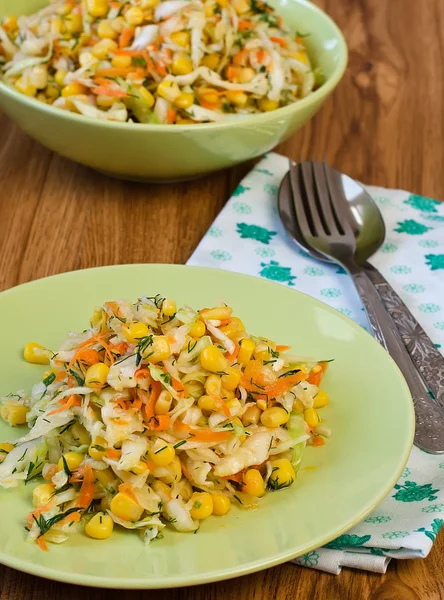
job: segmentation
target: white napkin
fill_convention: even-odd
[[[277,189],[288,168],[288,158],[270,152],[242,181],[189,260],[188,264],[221,268],[266,278],[309,294],[329,304],[367,329],[367,321],[351,280],[340,268],[316,261],[299,250],[283,229],[277,211]],[[391,558],[415,558],[427,556],[444,519],[444,457],[429,455],[413,448],[408,464],[393,491],[372,514],[357,526],[326,546],[295,559],[295,563],[338,574],[343,566],[384,573]],[[399,294],[439,349],[444,343],[444,203],[403,191],[367,186],[368,190],[378,204],[385,221],[387,233],[385,242],[372,261]]]

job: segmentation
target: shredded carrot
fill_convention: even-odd
[[[232,319],[230,318],[222,320],[221,319],[219,326],[217,327],[223,327],[231,323]],[[236,92],[236,91],[233,93],[238,94],[243,92]],[[230,93],[232,93],[231,90]]]
[[[122,408],[122,410],[127,410],[127,406],[123,398],[118,398],[114,400],[115,403],[119,405],[120,408]]]
[[[123,355],[126,351],[128,348],[128,343],[124,342],[120,342],[119,344],[111,344],[110,342],[109,347],[110,351],[114,354]]]
[[[234,351],[230,354],[227,354],[226,357],[227,359],[230,363],[234,362],[238,355],[239,354],[240,346],[237,342],[233,342],[235,343],[235,347]]]
[[[147,65],[147,69],[149,74],[155,79],[156,79],[157,75],[152,75],[156,73],[156,71],[155,66],[153,61],[146,50],[145,49],[142,53],[143,58],[144,58]]]
[[[291,346],[285,345],[276,345],[276,351],[279,352],[285,352],[291,349]]]
[[[264,50],[258,50],[256,53],[256,59],[259,64],[263,63],[265,58],[265,54]]]
[[[233,58],[233,64],[240,66],[244,64],[249,52],[245,47],[244,49],[237,53]]]
[[[200,105],[205,108],[209,110],[214,110],[220,108],[221,105],[219,101],[214,103],[209,102],[203,99],[200,100]]]
[[[192,441],[211,442],[217,443],[225,441],[230,438],[231,432],[214,432],[210,429],[207,428],[195,429],[177,419],[174,426],[177,431],[182,432],[188,432],[192,437]]]
[[[133,401],[131,407],[136,410],[140,410],[142,408],[142,404],[143,404],[141,399],[137,399]]]
[[[36,540],[36,542],[40,549],[45,552],[48,552],[48,547],[44,538],[42,537],[38,537]]]
[[[288,44],[286,40],[280,37],[274,36],[269,38],[271,39],[270,40],[275,43],[279,44],[282,48],[288,48]]]
[[[85,465],[82,465],[72,472],[72,476],[70,478],[70,483],[78,483],[83,481],[83,479],[85,472]]]
[[[106,456],[111,459],[120,458],[121,453],[120,450],[114,448],[110,448],[105,451]]]
[[[51,415],[57,414],[72,407],[73,406],[80,406],[81,402],[81,400],[79,396],[74,394],[70,396],[69,396],[68,400],[57,409],[54,410],[47,414],[47,416],[53,416]]]
[[[241,385],[248,391],[254,393],[255,400],[263,399],[267,400],[275,398],[288,391],[299,382],[305,379],[305,375],[303,371],[299,371],[299,372],[289,376],[280,378],[274,383],[264,388],[254,384],[251,380],[253,378],[250,374],[250,378],[245,377],[245,375],[241,377]]]
[[[154,410],[155,404],[161,392],[162,387],[160,382],[156,381],[152,381],[151,393],[149,399],[145,406],[145,418],[148,423],[154,415]]]
[[[63,381],[66,377],[66,373],[64,371],[60,371],[56,376],[56,381]]]
[[[73,512],[65,517],[61,522],[60,520],[60,524],[67,524],[80,521],[81,517],[81,514],[78,512]]]
[[[318,435],[316,435],[313,440],[312,445],[316,447],[319,447],[325,445],[326,442],[325,441],[322,436]]]
[[[134,375],[135,377],[136,378],[148,376],[150,375],[150,372],[148,368],[141,368],[137,370],[136,370]]]
[[[28,515],[27,520],[27,524],[31,527],[34,521],[34,517],[38,517],[44,513],[50,511],[55,505],[55,500],[53,500],[48,503],[40,507],[36,508]]]
[[[310,373],[307,379],[307,382],[313,385],[319,386],[326,370],[328,365],[329,364],[325,362],[321,362],[313,368]]]
[[[163,431],[168,429],[170,423],[170,419],[169,415],[155,415],[149,420],[148,424],[151,430],[156,431]]]
[[[248,29],[252,29],[254,28],[254,24],[251,21],[247,20],[240,20],[238,23],[238,29],[240,32],[244,32],[248,30]]]
[[[172,378],[172,386],[174,390],[180,394],[184,392],[186,390],[185,389],[181,381],[173,377]]]
[[[232,80],[236,79],[237,75],[238,75],[238,71],[237,67],[231,66],[229,66],[226,71],[226,75],[228,80]]]
[[[130,45],[129,44],[135,33],[135,29],[130,27],[125,27],[120,36],[119,41],[119,47],[121,48],[125,48]]]
[[[56,465],[52,465],[47,471],[44,477],[44,478],[46,481],[50,481],[52,478],[57,472],[57,467]]]
[[[230,417],[231,415],[229,408],[224,400],[219,396],[210,393],[209,395],[216,400],[216,402],[220,405],[225,416]]]
[[[94,474],[90,464],[86,462],[84,473],[83,481],[80,490],[79,496],[76,503],[77,506],[84,509],[88,508],[94,496]]]
[[[96,76],[100,77],[104,77],[108,76],[112,77],[116,77],[120,76],[125,77],[132,73],[136,73],[139,75],[143,76],[145,72],[143,69],[135,69],[132,67],[120,68],[116,67],[110,67],[108,68],[101,68],[96,71]]]
[[[99,86],[91,89],[92,93],[96,95],[104,95],[110,97],[120,98],[124,98],[128,96],[128,95],[125,91],[121,89],[116,87],[103,86]]]
[[[230,480],[235,482],[237,483],[241,483],[243,478],[243,475],[244,471],[238,471],[240,472],[230,475],[221,477],[224,479]]]
[[[165,77],[167,74],[166,68],[163,62],[159,60],[157,60],[155,66],[157,72],[163,77]]]
[[[170,108],[168,109],[167,118],[167,122],[168,124],[172,124],[175,122],[176,118],[176,112],[174,109]]]

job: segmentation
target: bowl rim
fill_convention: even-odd
[[[291,2],[305,6],[331,26],[338,41],[340,58],[332,74],[323,85],[309,95],[299,101],[274,111],[251,115],[247,115],[239,120],[204,123],[200,123],[197,128],[195,124],[175,125],[173,129],[170,124],[146,124],[99,120],[38,102],[35,98],[27,97],[5,83],[0,78],[0,92],[24,104],[50,115],[57,115],[63,119],[73,120],[74,122],[93,123],[100,127],[119,130],[131,130],[145,132],[186,132],[191,130],[194,132],[223,129],[231,125],[250,123],[252,126],[264,124],[268,121],[274,121],[276,117],[285,119],[298,110],[302,110],[317,101],[325,100],[337,85],[344,74],[348,61],[348,46],[340,29],[333,19],[324,11],[309,0],[291,0]]]

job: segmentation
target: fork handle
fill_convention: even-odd
[[[442,412],[436,403],[430,398],[427,387],[413,363],[395,323],[385,307],[375,287],[363,269],[344,265],[349,270],[368,316],[369,321],[375,337],[387,351],[396,362],[406,380],[412,395],[415,412],[416,425],[415,432],[415,444],[423,450],[430,453],[437,454],[444,453],[444,421]]]

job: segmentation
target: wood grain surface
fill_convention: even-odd
[[[251,166],[247,164],[190,183],[159,186],[113,181],[55,155],[27,137],[0,114],[0,290],[46,275],[93,266],[121,263],[148,262],[182,263],[186,261],[238,182]],[[349,67],[341,84],[319,114],[301,131],[279,148],[280,152],[294,158],[326,157],[331,164],[364,182],[387,187],[397,187],[444,200],[444,182],[441,169],[444,162],[444,0],[317,0],[318,5],[327,11],[343,30],[350,49]],[[87,589],[47,581],[0,567],[0,600],[106,600],[154,599],[159,600],[248,600],[325,599],[419,600],[444,598],[444,535],[440,535],[426,560],[392,561],[385,575],[345,570],[337,577],[292,565],[284,565],[253,575],[221,583],[179,590],[147,592],[124,592]]]

